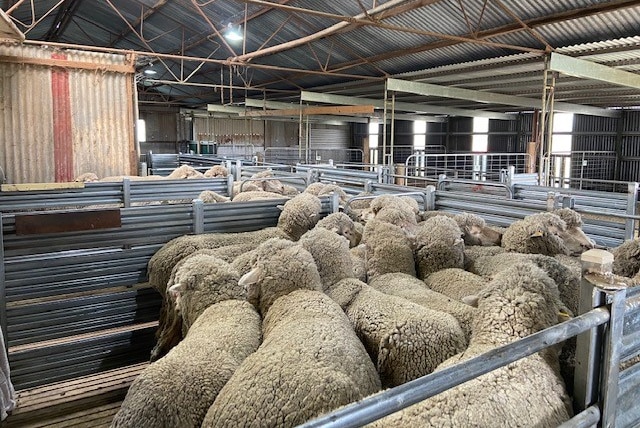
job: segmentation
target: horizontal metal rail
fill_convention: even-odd
[[[400,197],[408,196],[406,197],[416,196],[420,196],[423,202],[423,207],[428,207],[428,196],[425,192],[408,191],[410,192],[396,193],[392,195]],[[350,198],[347,200],[344,206],[344,209],[347,210],[349,209],[350,205],[353,201],[374,199],[381,195],[368,195],[364,196],[358,196]]]
[[[596,405],[590,407],[579,413],[569,420],[558,426],[558,428],[588,428],[595,427],[600,420],[601,414],[599,407]]]
[[[240,192],[242,192],[245,184],[251,181],[257,181],[261,182],[266,181],[276,181],[274,180],[282,181],[283,178],[286,178],[290,180],[301,180],[307,186],[307,178],[302,176],[296,175],[288,175],[286,176],[267,177],[257,178],[250,178],[241,182],[240,187]]]
[[[598,308],[565,322],[536,333],[527,337],[497,348],[478,356],[366,398],[301,425],[300,428],[346,428],[359,427],[382,418],[431,397],[460,384],[540,351],[609,321],[610,313],[605,307]]]
[[[495,187],[500,188],[505,190],[508,198],[511,199],[513,198],[513,190],[508,185],[501,183],[485,181],[469,180],[444,178],[438,180],[438,190],[445,190],[443,186],[447,183],[454,184],[467,184],[476,186],[480,185],[488,187]]]

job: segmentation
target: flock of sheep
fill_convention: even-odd
[[[148,265],[149,281],[164,297],[153,362],[134,381],[111,426],[120,427],[292,427],[387,388],[394,387],[544,329],[575,315],[577,311],[580,277],[579,253],[596,245],[582,232],[580,216],[569,208],[532,215],[502,230],[488,226],[480,217],[471,214],[445,215],[439,212],[422,212],[414,198],[386,195],[351,202],[347,210],[321,218],[319,195],[336,192],[345,203],[347,196],[338,186],[317,183],[285,202],[277,226],[252,232],[188,235],[171,240],[154,255]],[[552,347],[491,372],[375,422],[375,427],[556,426],[572,417],[571,392],[576,342],[568,341],[561,347]],[[615,249],[616,273],[632,277],[640,271],[640,242],[630,241]],[[294,194],[292,190],[266,173],[248,180],[242,187],[250,193]]]

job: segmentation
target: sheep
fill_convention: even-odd
[[[418,220],[420,211],[419,206],[417,201],[411,197],[407,196],[401,196],[387,194],[378,196],[372,200],[368,208],[369,209],[364,209],[361,215],[362,220],[366,222],[373,218],[383,209],[387,207],[392,207],[404,210],[413,214],[418,222]]]
[[[284,198],[282,194],[265,191],[243,191],[233,197],[232,202],[245,202],[257,200],[280,199]]]
[[[464,334],[466,339],[470,338],[471,330],[471,325],[474,315],[475,309],[470,306],[431,289],[422,281],[410,275],[397,272],[381,275],[369,281],[369,285],[375,289],[389,295],[398,296],[423,307],[447,313],[451,315],[456,319]]]
[[[585,251],[585,250],[595,248],[596,245],[594,241],[587,236],[582,229],[583,224],[582,219],[580,214],[573,210],[568,208],[563,208],[552,211],[552,213],[560,217],[566,223],[566,231],[560,231],[560,235],[569,251],[569,255],[578,255]]]
[[[372,359],[376,362],[384,386],[395,386],[429,373],[443,360],[464,348],[466,342],[463,332],[455,319],[451,315],[441,312],[427,309],[395,296],[387,295],[354,278],[353,269],[349,253],[348,243],[345,238],[322,228],[316,228],[303,235],[299,242],[301,246],[311,253],[319,272],[325,292],[340,304],[351,321],[356,332],[363,342]]]
[[[488,226],[483,218],[475,214],[464,212],[457,214],[441,211],[430,211],[424,214],[425,220],[435,216],[442,215],[453,218],[461,229],[465,245],[484,246],[500,246],[503,232],[492,226]]]
[[[341,212],[333,213],[318,221],[315,227],[318,228],[324,228],[343,236],[349,241],[350,247],[354,247],[358,245],[360,240],[354,222],[345,214]]]
[[[312,194],[318,197],[328,195],[332,193],[337,193],[339,200],[339,205],[344,206],[348,200],[348,196],[340,186],[334,184],[330,184],[317,182],[311,184],[305,188],[304,192]]]
[[[223,177],[224,178],[228,176],[229,175],[229,171],[228,170],[225,166],[221,165],[214,165],[206,171],[204,173],[204,177],[209,178]]]
[[[171,270],[178,261],[199,249],[216,248],[237,243],[256,246],[268,239],[274,237],[292,240],[297,240],[304,232],[313,227],[320,217],[321,203],[317,197],[309,194],[301,194],[285,203],[276,228],[269,228],[257,231],[240,233],[220,233],[178,237],[166,244],[152,256],[148,264],[148,270],[149,284],[158,291],[164,297]],[[157,334],[157,343],[151,356],[152,360],[162,356],[180,339],[180,321],[163,300]]]
[[[170,179],[195,179],[204,178],[204,174],[196,170],[192,167],[188,165],[182,165],[174,170],[165,178]]]
[[[462,384],[375,422],[372,427],[498,426],[509,427],[523,426],[556,427],[572,416],[571,401],[558,370],[557,349],[549,348],[536,354],[527,357]],[[553,281],[540,269],[528,263],[514,265],[497,276],[479,296],[477,314],[474,320],[472,337],[468,349],[443,363],[438,370],[482,354],[498,346],[504,345],[556,324],[558,311],[557,300],[557,289]]]
[[[262,345],[242,363],[221,391],[205,417],[202,427],[257,426],[293,427],[321,414],[379,391],[381,386],[379,377],[362,344],[355,335],[347,318],[339,306],[323,293],[320,277],[312,256],[297,244],[286,241],[277,245],[267,240],[269,251],[260,256],[253,270],[242,277],[240,284],[246,288],[248,298],[264,317]],[[278,251],[271,251],[279,245],[283,246]]]
[[[81,174],[74,178],[74,182],[94,182],[99,181],[99,180],[98,176],[94,173],[90,172],[85,173]]]
[[[470,213],[462,213],[456,215],[454,219],[462,231],[465,245],[476,245],[491,246],[495,245],[499,246],[501,244],[502,234],[494,229],[486,225],[485,220],[480,216]]]
[[[427,287],[435,291],[445,295],[451,298],[462,302],[464,298],[470,295],[476,295],[487,286],[488,281],[484,278],[471,272],[458,268],[447,268],[433,273],[426,277],[424,281]]]
[[[612,267],[613,273],[619,275],[627,277],[634,277],[640,270],[640,238],[637,238],[625,241],[624,243],[617,247],[612,249],[611,251],[614,256],[613,269]]]
[[[525,253],[549,255],[563,254],[568,255],[579,253],[584,249],[596,245],[584,233],[581,228],[577,226],[578,214],[569,209],[564,209],[553,212],[539,213],[525,217],[525,219],[515,222],[508,227],[503,236],[502,245],[507,251]],[[572,227],[568,228],[562,217],[569,219]]]
[[[570,316],[578,313],[580,293],[580,276],[573,269],[568,267],[553,257],[536,254],[502,253],[497,255],[478,258],[470,270],[490,280],[509,267],[517,263],[530,262],[545,271],[547,275],[554,280],[559,290],[560,305],[564,313]],[[560,356],[561,366],[561,372],[569,389],[573,388],[573,376],[575,365],[576,338],[572,338],[566,341]]]
[[[302,193],[286,202],[282,208],[283,210],[278,219],[278,226],[294,240],[298,240],[305,232],[313,227],[320,220],[321,202],[319,198],[309,193]]]
[[[220,203],[229,202],[230,198],[209,190],[204,190],[198,195],[198,199],[202,200],[204,204],[205,203]]]
[[[348,199],[349,203],[344,205],[344,211],[353,221],[360,222],[364,220],[362,216],[366,209],[368,209],[370,205],[372,199],[363,199],[355,200],[351,199]],[[373,193],[369,192],[362,192],[353,197],[366,197],[373,196]]]
[[[267,169],[254,174],[253,174],[249,180],[248,180],[250,184],[253,184],[265,191],[275,193],[282,194],[284,190],[284,186],[280,180],[273,179],[274,175],[272,169]],[[269,178],[269,180],[260,180],[258,179]]]
[[[462,233],[455,220],[445,216],[435,216],[421,223],[416,238],[416,251],[415,255],[418,274],[418,277],[423,280],[434,272],[442,269],[455,267],[460,268],[464,268],[464,242],[462,238]]]
[[[295,196],[299,194],[301,192],[295,187],[287,184],[283,184],[282,193],[282,195],[287,196]]]
[[[158,291],[163,299],[163,304],[161,309],[158,329],[156,333],[157,342],[151,356],[151,362],[163,355],[181,339],[181,320],[169,307],[166,297],[166,289],[174,266],[181,260],[198,250],[205,249],[212,249],[236,244],[240,242],[245,245],[256,247],[267,239],[275,237],[280,238],[291,239],[281,228],[273,227],[251,232],[233,233],[217,233],[197,235],[185,235],[171,240],[156,252],[151,258],[148,264],[148,278],[149,285]]]
[[[406,231],[401,227],[384,221],[385,216],[381,213],[388,213],[391,209],[385,209],[375,218],[367,222],[364,228],[362,242],[365,246],[367,277],[371,279],[379,275],[392,272],[402,272],[414,276],[416,275],[416,269],[414,259],[413,244]]]
[[[237,196],[240,192],[257,191],[262,191],[264,190],[262,186],[258,185],[253,182],[238,181],[233,183],[232,196]]]
[[[261,319],[253,306],[244,300],[244,290],[238,285],[239,275],[226,262],[213,256],[201,254],[189,259],[176,274],[177,283],[171,291],[179,296],[176,301],[180,312],[190,326],[186,337],[164,357],[148,366],[133,382],[118,412],[113,419],[112,427],[200,427],[207,411],[224,385],[245,358],[256,350],[260,344],[261,334]]]

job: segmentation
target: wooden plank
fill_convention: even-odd
[[[4,192],[23,191],[40,191],[53,190],[76,189],[85,188],[85,182],[62,182],[60,183],[33,183],[11,184],[2,184],[0,187],[0,191]]]
[[[109,427],[111,422],[121,406],[121,400],[107,405],[96,406],[76,412],[54,417],[35,423],[26,423],[22,428],[42,428],[46,427],[51,428],[93,427]]]
[[[97,71],[124,73],[134,73],[135,70],[133,66],[127,65],[101,64],[86,62],[44,58],[35,58],[16,56],[0,56],[0,63],[9,63],[35,65],[39,66],[56,67],[76,69],[81,69]]]
[[[354,106],[344,105],[346,106],[332,106],[310,107],[299,109],[265,110],[267,111],[248,111],[240,114],[241,116],[256,117],[281,116],[298,116],[302,111],[302,115],[346,115],[348,116],[358,114],[374,114],[374,105]]]
[[[102,229],[117,228],[121,227],[121,214],[120,209],[106,209],[104,210],[81,210],[72,212],[52,213],[16,214],[15,221],[16,235],[26,235],[50,233],[59,233]]]
[[[158,327],[158,320],[144,323],[130,326],[119,327],[103,330],[97,332],[85,333],[68,337],[38,342],[15,346],[8,349],[8,354],[10,355],[18,352],[22,352],[40,348],[60,345],[70,343],[76,341],[118,334],[125,332],[129,332],[151,328]]]

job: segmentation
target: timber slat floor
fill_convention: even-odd
[[[108,427],[126,394],[129,387],[137,375],[147,366],[149,362],[145,362],[118,369],[107,371],[94,375],[46,385],[18,392],[18,405],[11,414],[0,426],[4,428],[69,427]]]

